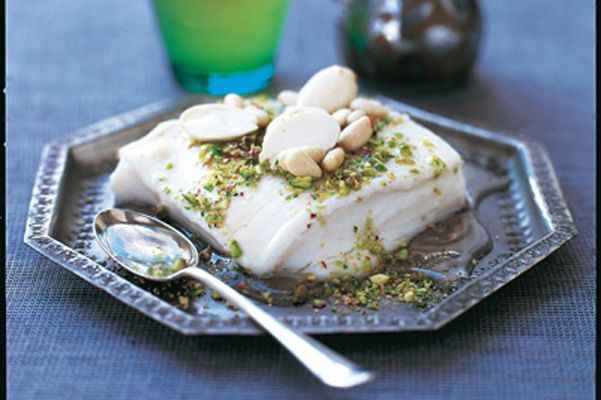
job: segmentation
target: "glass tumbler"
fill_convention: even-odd
[[[153,0],[155,12],[168,56],[175,76],[182,86],[189,91],[220,95],[232,92],[243,94],[258,91],[268,85],[274,73],[274,60],[283,27],[289,0]]]

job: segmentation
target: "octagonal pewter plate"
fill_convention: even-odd
[[[339,315],[326,308],[316,312],[309,303],[301,306],[269,307],[269,311],[282,320],[307,333],[326,334],[345,332],[369,332],[435,330],[446,324],[539,262],[576,234],[574,223],[562,195],[552,166],[547,155],[540,145],[522,136],[495,133],[458,122],[379,96],[374,96],[394,109],[406,112],[449,142],[464,158],[468,190],[470,194],[487,192],[486,182],[505,180],[503,189],[488,194],[477,206],[478,218],[492,236],[493,250],[477,264],[470,276],[457,284],[455,290],[429,308],[419,309],[407,303],[392,302],[374,310]],[[107,184],[109,175],[116,163],[116,149],[144,135],[160,121],[174,116],[192,104],[212,100],[206,96],[190,96],[176,101],[156,103],[100,122],[45,146],[33,191],[24,241],[37,251],[85,280],[146,315],[184,334],[257,334],[261,332],[248,317],[239,314],[207,295],[198,298],[185,309],[178,306],[177,297],[155,284],[140,281],[109,262],[97,246],[92,234],[92,219],[99,210],[113,205],[113,198]]]

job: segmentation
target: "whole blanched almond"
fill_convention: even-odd
[[[348,115],[347,120],[347,124],[350,124],[367,115],[364,111],[360,110],[354,110]]]
[[[268,125],[270,121],[270,117],[268,113],[264,110],[260,108],[253,105],[251,105],[244,108],[254,114],[256,118],[256,123],[259,127],[263,128],[267,126]]]
[[[285,160],[285,170],[296,176],[310,176],[316,178],[320,178],[322,175],[322,171],[318,164],[304,151],[301,149],[296,148],[288,150]]]
[[[234,107],[240,107],[240,108],[244,106],[244,99],[240,96],[236,94],[232,93],[225,95],[223,102],[226,105]]]
[[[285,150],[279,154],[277,158],[280,166],[285,170],[288,170],[286,166],[286,161],[287,157],[292,151],[299,150],[303,151],[313,159],[317,163],[321,162],[324,158],[326,154],[325,150],[316,146],[303,146],[294,148]]]
[[[384,116],[388,114],[388,108],[379,102],[374,100],[359,97],[355,99],[351,102],[350,108],[354,110],[362,110],[367,114],[371,116],[378,117]]]
[[[284,171],[288,171],[287,163],[287,159],[288,155],[295,149],[289,149],[282,151],[277,157],[278,164]]]
[[[364,116],[349,125],[341,132],[339,140],[339,145],[347,151],[355,151],[361,148],[370,138],[373,132],[373,129],[369,117]]]
[[[321,107],[327,111],[332,112],[340,108],[346,107],[355,97],[358,90],[357,79],[355,74],[351,69],[335,65],[323,69],[314,74],[304,85],[299,92],[296,105]]]
[[[284,90],[278,94],[277,98],[280,102],[286,106],[292,106],[296,105],[298,97],[298,93],[294,91],[288,90]]]
[[[258,129],[257,120],[255,114],[247,110],[223,104],[204,104],[191,107],[184,111],[180,116],[180,122],[185,131],[193,138],[202,141],[229,141],[241,137]]]
[[[347,119],[351,113],[352,112],[350,109],[346,108],[342,108],[334,112],[332,115],[338,122],[341,127],[344,127],[347,123]]]
[[[302,146],[298,148],[298,149],[303,151],[309,155],[314,161],[318,163],[322,161],[325,156],[326,152],[324,149],[317,146]]]
[[[322,161],[322,165],[324,170],[328,172],[332,172],[339,168],[344,162],[346,154],[342,148],[336,147],[327,153]]]
[[[335,119],[328,114],[321,111],[310,109],[306,109],[288,113],[283,113],[276,117],[267,127],[263,142],[262,150],[259,156],[261,161],[268,160],[274,165],[278,155],[285,150],[305,146],[313,146],[326,151],[333,147],[337,142],[340,131],[340,127]]]

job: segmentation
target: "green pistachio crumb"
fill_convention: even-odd
[[[316,309],[321,309],[325,308],[327,304],[326,301],[325,301],[321,299],[313,299],[313,307]]]
[[[269,304],[271,304],[273,300],[272,295],[273,294],[269,291],[263,291],[262,293],[261,291],[261,296],[264,301]]]
[[[291,186],[295,188],[304,189],[308,189],[312,188],[312,177],[308,176],[304,176],[300,177],[291,177],[288,181]]]
[[[293,304],[302,304],[306,302],[307,300],[308,294],[308,290],[305,284],[301,283],[295,287],[293,294]]]
[[[402,248],[396,253],[395,258],[400,261],[404,261],[404,260],[408,259],[409,253],[408,249],[406,248]]]
[[[178,299],[179,304],[181,308],[186,309],[189,307],[189,298],[186,296],[179,296]]]
[[[231,240],[229,244],[229,249],[231,257],[236,259],[242,256],[243,252],[239,244],[236,240]]]
[[[369,279],[370,281],[379,285],[382,285],[386,283],[390,278],[388,275],[379,273],[381,274],[376,274],[369,277]]]
[[[407,144],[403,144],[400,148],[400,154],[405,157],[411,157],[412,155],[411,147]]]
[[[424,146],[425,147],[429,148],[433,148],[435,147],[434,143],[430,142],[432,141],[427,140],[423,140],[422,143]]]

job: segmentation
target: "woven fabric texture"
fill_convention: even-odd
[[[474,78],[466,87],[441,93],[405,95],[389,90],[386,94],[427,110],[497,131],[520,132],[546,144],[580,234],[540,264],[440,331],[431,333],[351,335],[319,337],[326,344],[380,374],[378,381],[346,392],[323,387],[269,337],[184,337],[146,318],[29,249],[22,243],[27,207],[43,144],[98,120],[158,100],[176,96],[181,92],[170,75],[149,1],[86,0],[7,1],[7,7],[7,279],[8,393],[10,399],[206,399],[299,399],[388,398],[589,399],[594,397],[595,309],[596,285],[595,208],[594,1],[481,1],[486,29]],[[342,61],[336,46],[336,22],[342,1],[298,0],[292,2],[278,60],[276,87],[298,86],[317,68]]]

